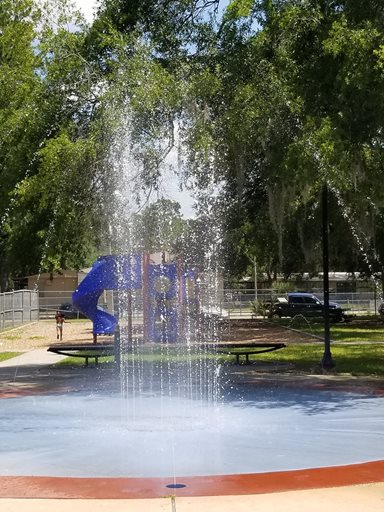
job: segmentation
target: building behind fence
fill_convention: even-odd
[[[37,291],[31,290],[20,290],[18,291],[8,292],[0,294],[0,329],[15,327],[30,322],[39,320],[39,295]]]

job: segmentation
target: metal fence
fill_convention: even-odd
[[[251,303],[256,300],[262,302],[268,303],[275,302],[278,297],[284,297],[286,293],[270,289],[262,289],[258,290],[250,289],[243,290],[229,289],[224,289],[221,308],[225,310],[230,311],[232,316],[248,316],[252,311]],[[329,300],[333,302],[337,302],[342,307],[354,313],[367,314],[378,314],[378,309],[382,301],[380,299],[378,295],[375,291],[366,292],[340,293],[330,293]],[[323,292],[315,289],[314,294],[321,300],[323,300]]]
[[[252,289],[241,290],[235,289],[225,289],[218,295],[222,298],[217,306],[220,310],[228,311],[232,317],[241,316],[250,316],[252,313],[251,303],[256,300],[269,303],[275,302],[277,298],[285,295],[285,293],[270,289],[260,289],[256,290]],[[330,300],[338,303],[343,307],[355,313],[368,314],[376,314],[381,301],[375,291],[369,292],[339,293],[330,293]],[[39,298],[40,318],[49,318],[54,316],[55,312],[62,305],[68,303],[72,303],[72,291],[45,291],[39,293]],[[100,297],[99,304],[113,312],[113,306],[110,299],[111,294],[106,292]],[[323,299],[322,291],[314,290],[315,294],[321,299]]]
[[[3,329],[17,326],[26,323],[38,320],[39,318],[39,296],[38,292],[31,290],[20,290],[18,291],[2,293],[0,295],[0,329]]]

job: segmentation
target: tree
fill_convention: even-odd
[[[58,7],[52,11],[38,8],[33,0],[7,1],[1,5],[2,46],[0,79],[5,92],[0,139],[0,158],[2,186],[0,195],[2,270],[4,288],[7,274],[19,275],[44,270],[50,271],[68,267],[77,268],[85,263],[87,250],[96,240],[97,217],[92,212],[95,205],[88,200],[98,194],[100,136],[92,125],[96,103],[95,86],[99,81],[84,58],[84,35],[79,31],[73,31],[67,22],[78,20],[68,8],[66,0],[59,0],[47,7]]]
[[[296,258],[297,266],[316,262],[316,244],[312,244],[312,255],[303,233],[310,232],[311,218],[303,220],[299,213],[315,211],[324,182],[334,191],[334,205],[342,215],[341,199],[362,213],[382,204],[381,167],[382,159],[382,115],[383,95],[382,67],[383,9],[377,2],[369,2],[367,11],[354,1],[340,2],[261,2],[247,10],[232,9],[221,32],[217,48],[225,48],[225,52],[216,52],[216,68],[211,67],[209,83],[215,87],[202,87],[199,97],[201,108],[195,119],[190,140],[191,154],[199,154],[199,144],[205,144],[207,167],[198,164],[196,171],[203,176],[213,167],[222,169],[221,179],[226,181],[225,201],[237,202],[245,224],[239,227],[240,239],[250,246],[247,252],[256,252],[257,238],[265,245],[265,241],[256,230],[250,231],[246,226],[267,225],[264,213],[268,211],[272,231],[269,236],[277,242],[274,250],[279,256],[275,269],[289,271],[288,260],[295,252],[286,242],[295,239],[301,244],[301,257]],[[350,237],[339,240],[355,252],[357,244],[349,228]],[[260,29],[253,33],[249,29],[252,16],[257,16]],[[245,239],[240,234],[244,227],[249,236]],[[245,62],[247,66],[239,66],[238,62]],[[199,78],[202,74],[199,70],[195,76]]]
[[[0,179],[1,183],[0,192],[0,255],[1,263],[0,288],[4,289],[7,281],[9,258],[9,243],[10,227],[8,222],[11,204],[9,195],[17,185],[18,181],[24,177],[26,173],[33,172],[35,165],[33,157],[34,151],[38,143],[41,126],[37,109],[37,99],[40,93],[41,81],[35,70],[40,66],[40,61],[34,50],[33,45],[36,35],[36,26],[40,18],[39,12],[32,0],[21,0],[17,2],[6,0],[0,5],[0,29],[1,33],[0,56],[0,87],[2,92],[0,103]]]
[[[332,206],[332,264],[379,273],[381,246],[383,137],[384,73],[383,8],[377,0],[368,0],[363,6],[356,0],[267,0],[231,0],[220,15],[218,0],[129,1],[101,0],[96,21],[88,28],[64,0],[55,0],[53,9],[37,9],[34,0],[4,1],[0,12],[6,44],[2,46],[0,79],[6,93],[0,133],[0,167],[3,186],[0,193],[2,270],[6,273],[81,266],[94,251],[110,241],[105,228],[111,224],[118,194],[127,196],[120,180],[139,180],[131,198],[138,211],[146,205],[144,196],[157,191],[165,157],[180,140],[185,177],[204,190],[200,217],[182,237],[191,242],[203,224],[212,224],[207,196],[213,190],[215,215],[226,220],[228,261],[237,275],[247,271],[249,260],[256,256],[259,268],[272,277],[278,272],[315,271],[318,266],[318,240],[319,198],[324,182],[330,187]],[[164,200],[144,213],[154,222],[161,218],[160,205],[168,218],[179,214]],[[142,231],[143,246],[161,246],[153,231]],[[367,266],[356,252],[364,233],[364,251],[376,262]],[[202,251],[195,245],[194,258],[199,261]],[[28,246],[31,258],[24,258]]]
[[[215,0],[112,0],[101,0],[98,15],[92,30],[100,35],[110,33],[111,28],[122,34],[130,34],[135,33],[145,40],[150,41],[156,52],[156,58],[161,60],[165,65],[173,67],[180,57],[184,58],[191,53],[194,46],[201,44],[204,39],[205,30],[210,18],[218,14],[220,0]],[[108,42],[104,40],[106,44],[103,48],[108,49]]]
[[[147,251],[151,253],[167,251],[174,255],[177,247],[178,239],[182,236],[185,222],[182,218],[180,211],[180,206],[178,202],[162,198],[146,207],[142,213],[135,215],[133,219],[132,234],[135,244],[135,250],[143,251]]]
[[[368,257],[372,230],[367,230],[367,219],[373,219],[383,202],[382,172],[383,154],[382,128],[384,83],[380,62],[380,53],[383,43],[384,14],[383,7],[373,0],[363,7],[356,2],[346,0],[337,4],[330,2],[310,2],[306,8],[287,9],[283,26],[287,35],[295,26],[296,36],[288,39],[288,52],[297,71],[294,81],[295,89],[302,99],[306,116],[300,139],[292,147],[292,157],[297,164],[313,171],[309,176],[314,192],[323,183],[327,183],[337,199],[336,206],[342,214],[349,212],[350,247],[359,246]]]

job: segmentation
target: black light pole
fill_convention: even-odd
[[[322,229],[323,269],[323,282],[324,304],[324,352],[321,364],[324,369],[329,369],[334,367],[335,365],[332,358],[330,347],[330,331],[329,308],[329,239],[328,234],[329,230],[328,207],[328,186],[325,184],[322,191]]]

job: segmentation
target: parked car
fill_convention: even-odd
[[[66,319],[85,318],[86,318],[81,312],[70,303],[64,303],[59,306],[59,311],[63,314]]]
[[[311,293],[297,292],[291,292],[293,293],[288,293],[287,298],[279,298],[276,303],[272,305],[269,315],[270,318],[275,316],[282,317],[293,317],[299,315],[307,317],[313,317],[324,316],[324,304],[318,297]],[[350,319],[343,308],[338,304],[334,302],[329,302],[329,316],[331,321],[337,322],[346,321]]]

